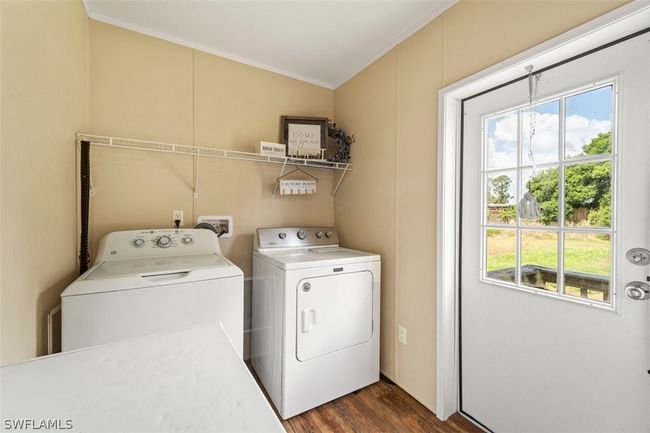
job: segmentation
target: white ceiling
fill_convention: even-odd
[[[175,0],[171,1],[151,0],[147,1],[83,0],[90,18],[132,30],[288,76],[330,88],[335,88],[347,80],[454,4],[456,0],[404,0],[356,1],[350,0],[328,1],[251,1],[241,0],[221,1]]]

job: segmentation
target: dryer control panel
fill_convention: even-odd
[[[96,262],[112,260],[152,257],[159,257],[185,255],[216,254],[221,254],[219,239],[213,231],[202,229],[154,229],[150,230],[137,230],[113,232],[105,236],[100,243],[97,254]]]
[[[256,234],[256,243],[255,248],[259,250],[279,248],[309,248],[327,246],[327,247],[338,246],[339,242],[338,235],[334,227],[326,226],[317,226],[315,227],[293,227],[271,228],[258,228]]]

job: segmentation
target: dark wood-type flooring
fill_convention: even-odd
[[[283,425],[288,433],[327,433],[331,432],[358,433],[374,432],[389,433],[448,433],[477,433],[483,431],[462,416],[455,414],[446,421],[441,421],[431,412],[398,386],[385,380],[380,381],[368,387],[340,398],[284,421]]]
[[[281,422],[288,433],[444,433],[477,433],[484,432],[459,414],[455,414],[445,421],[441,421],[430,411],[398,386],[383,378],[379,382]],[[252,369],[253,376],[258,380]]]

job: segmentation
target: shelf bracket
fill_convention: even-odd
[[[330,197],[331,200],[333,200],[339,188],[341,183],[347,172],[350,164],[346,164],[344,169],[336,184]]]
[[[95,191],[93,179],[92,174],[90,174],[89,181],[89,195],[92,196],[90,197],[95,196]]]
[[[198,189],[199,167],[199,158],[200,150],[201,149],[197,148],[194,157],[193,190],[193,199],[197,199],[198,197]]]
[[[283,174],[286,167],[287,159],[285,159],[282,165],[282,168],[279,176],[277,178],[282,177]],[[272,193],[272,197],[275,197],[276,191],[278,186],[278,182],[276,181],[274,185],[274,188]]]

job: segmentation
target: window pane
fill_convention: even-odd
[[[491,172],[486,175],[486,184],[487,222],[490,224],[515,224],[516,220],[516,211],[515,207],[516,199],[516,171],[509,171],[505,172]]]
[[[530,231],[526,230],[522,231],[521,246],[521,281],[522,285],[543,289],[555,292],[557,292],[557,233],[553,232],[539,231]]]
[[[521,173],[522,181],[522,194],[526,192],[530,192],[534,198],[539,210],[539,218],[535,219],[521,219],[521,225],[532,225],[557,226],[558,222],[559,208],[559,173],[557,167],[549,167],[551,168],[538,169],[533,176],[533,169],[523,169]]]
[[[486,277],[508,282],[515,283],[516,275],[515,269],[516,265],[516,239],[515,230],[507,229],[486,229]]]
[[[517,139],[518,135],[517,120],[517,116],[516,111],[486,119],[485,123],[486,131],[487,150],[486,161],[487,169],[516,167],[517,163]]]
[[[609,234],[576,233],[565,233],[564,262],[564,269],[565,291],[567,295],[585,298],[598,301],[609,302],[611,263],[611,239]]]
[[[613,117],[613,87],[612,85],[586,92],[566,98],[566,130],[565,151],[567,158],[579,157],[579,156],[611,153],[611,128]]]
[[[611,227],[611,185],[612,165],[611,161],[606,161],[566,166],[565,171],[565,210],[566,226],[595,227]]]
[[[522,162],[525,166],[533,164],[533,159],[536,164],[542,163],[555,162],[559,160],[559,108],[560,104],[559,100],[554,100],[537,106],[532,120],[534,124],[534,129],[532,153],[533,158],[531,157],[531,151],[530,128],[531,124],[530,109],[526,109],[522,110],[523,149]]]

